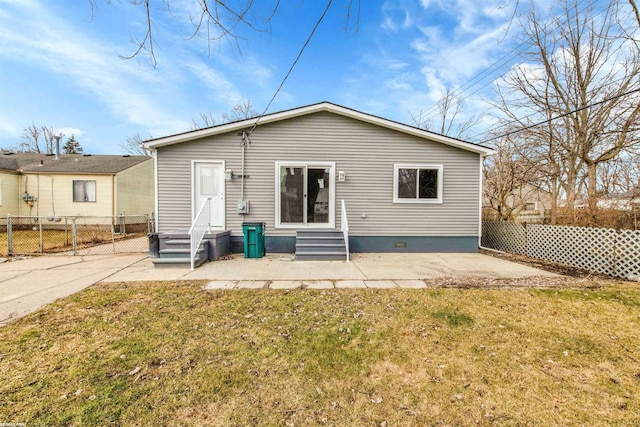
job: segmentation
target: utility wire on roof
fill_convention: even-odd
[[[292,72],[295,66],[301,57],[305,49],[310,42],[320,24],[325,17],[332,3],[332,0],[329,0],[325,9],[313,28],[309,36],[304,44],[300,50],[296,58],[290,67],[288,71],[277,89],[264,110],[256,119],[252,128],[248,133],[249,136],[254,130],[257,126],[260,119],[265,115],[269,108],[272,103],[282,88],[284,84]]]
[[[601,101],[596,102],[573,110],[540,122],[512,131],[499,135],[483,141],[483,144],[521,132],[552,121],[586,109],[593,107],[624,96],[629,95],[633,93],[640,92],[640,88],[639,88],[624,93],[607,98]]]

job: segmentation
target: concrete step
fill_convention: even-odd
[[[296,234],[298,238],[335,238],[342,239],[344,234],[340,231],[329,230],[325,231],[321,230],[297,230]]]
[[[166,245],[177,246],[184,246],[182,245],[190,246],[190,239],[167,239],[165,242]]]
[[[342,231],[328,230],[297,230],[296,235],[296,260],[346,260],[346,247]]]
[[[170,258],[189,257],[191,252],[190,248],[167,248],[159,251],[159,258]],[[203,257],[206,255],[206,250],[202,245],[196,253],[196,256]]]
[[[316,251],[314,252],[301,252],[303,253],[296,252],[296,260],[305,261],[318,261],[331,260],[346,261],[346,251],[338,252],[324,252]]]
[[[324,244],[344,244],[344,238],[336,238],[332,237],[330,238],[324,237],[326,238],[310,237],[297,237],[296,242],[302,244],[308,245],[317,244],[321,245]]]
[[[190,259],[187,255],[186,257],[180,257],[158,258],[153,258],[152,263],[154,264],[154,268],[177,267],[182,268],[186,267],[190,267]],[[194,266],[198,266],[202,264],[208,260],[198,257],[195,258]]]
[[[335,242],[324,241],[318,242],[312,242],[300,241],[296,243],[297,248],[298,247],[345,247],[345,245],[343,241]]]

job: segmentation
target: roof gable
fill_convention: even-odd
[[[151,159],[151,157],[145,156],[115,155],[93,155],[71,154],[62,154],[57,161],[53,155],[38,153],[16,153],[4,152],[0,154],[0,169],[19,171],[25,173],[73,174],[104,174],[111,175],[116,174],[138,164]]]
[[[401,132],[482,155],[492,155],[494,150],[480,145],[449,137],[376,116],[327,102],[320,103],[265,115],[260,117],[256,128],[262,125],[320,112],[328,112]],[[153,149],[212,136],[228,132],[246,130],[252,128],[258,118],[252,118],[221,125],[149,140],[142,145],[148,148]]]

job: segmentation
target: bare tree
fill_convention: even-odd
[[[128,154],[140,156],[148,156],[152,154],[149,150],[142,146],[142,143],[147,139],[152,139],[151,135],[148,138],[144,139],[138,134],[127,138],[125,143],[120,144],[121,149]]]
[[[629,3],[631,7],[639,27],[640,27],[640,11],[638,6],[636,0],[628,0]]]
[[[412,124],[416,127],[460,139],[464,139],[469,136],[469,132],[474,126],[478,124],[478,118],[472,117],[462,122],[457,120],[462,110],[463,104],[459,97],[448,87],[445,92],[435,106],[436,110],[432,108],[422,111],[417,114],[410,113]]]
[[[217,115],[211,112],[200,114],[200,121],[193,119],[191,130],[196,130],[215,126],[235,121],[257,117],[258,113],[253,108],[251,101],[243,98],[241,102],[237,104],[228,112]],[[151,155],[151,151],[141,146],[144,141],[154,138],[151,136],[143,139],[139,134],[127,138],[126,142],[122,143],[120,146],[123,151],[132,155]]]
[[[625,153],[602,167],[599,171],[598,182],[598,193],[604,196],[613,197],[637,197],[636,191],[640,191],[640,151]]]
[[[619,11],[617,2],[611,3],[596,18],[591,5],[580,11],[578,1],[562,3],[561,25],[556,33],[535,10],[531,11],[523,24],[529,46],[525,63],[515,67],[503,81],[500,90],[500,106],[510,124],[517,123],[531,136],[537,136],[537,141],[527,137],[528,142],[534,141],[545,159],[561,169],[555,171],[561,179],[566,195],[568,205],[571,209],[582,184],[586,181],[589,208],[593,214],[597,203],[597,176],[599,167],[640,143],[638,135],[632,131],[637,128],[640,115],[640,102],[637,91],[640,86],[640,58],[637,50],[625,36],[616,19]],[[529,129],[529,124],[548,119],[547,125]]]
[[[253,118],[258,116],[258,112],[254,110],[251,100],[243,98],[242,102],[235,105],[229,112],[225,112],[216,116],[213,112],[201,113],[200,116],[200,121],[193,119],[192,122],[192,129],[195,130],[214,126],[226,123]]]
[[[245,39],[243,35],[247,31],[269,32],[274,18],[277,12],[282,6],[280,0],[274,0],[265,6],[265,2],[257,2],[253,0],[199,0],[190,2],[179,2],[186,4],[189,9],[189,22],[191,26],[190,33],[184,35],[189,39],[205,39],[210,50],[212,43],[228,42],[240,52],[240,42]],[[131,36],[131,42],[135,47],[134,53],[120,56],[124,59],[129,59],[137,57],[142,54],[149,57],[153,66],[156,67],[155,44],[157,28],[154,21],[158,15],[166,14],[179,21],[178,14],[172,13],[171,8],[172,1],[152,2],[148,0],[126,0],[130,5],[144,9],[145,31],[142,37]],[[345,11],[345,31],[358,30],[360,10],[360,0],[342,0],[341,5]],[[98,0],[91,0],[92,13],[96,13],[98,6]],[[327,8],[332,5],[333,0],[327,0]],[[112,0],[104,0],[106,4],[110,4]]]
[[[33,124],[23,129],[23,133],[20,141],[17,146],[11,148],[11,150],[19,152],[29,152],[50,154],[54,152],[55,146],[55,136],[63,137],[64,133],[57,132],[52,126],[37,125]]]
[[[517,145],[507,138],[496,144],[496,153],[485,161],[483,169],[483,187],[485,202],[497,215],[500,220],[514,222],[527,203],[534,199],[540,198],[541,194],[547,193],[546,189],[539,186],[538,171],[531,167],[528,157],[519,152]]]

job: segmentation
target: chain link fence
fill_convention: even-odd
[[[154,219],[148,215],[86,216],[63,216],[49,217],[27,216],[8,216],[0,220],[0,256],[39,254],[56,254],[75,255],[121,253],[135,253],[148,251],[148,245],[147,234],[153,232]]]

